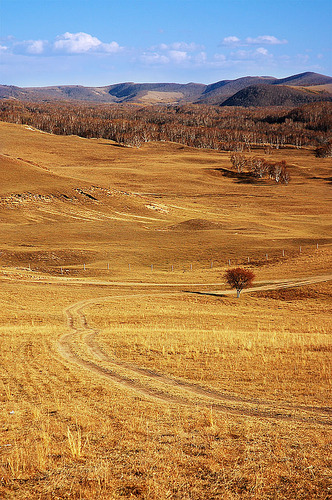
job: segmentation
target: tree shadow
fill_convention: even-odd
[[[211,296],[221,298],[225,298],[229,296],[221,293],[209,292],[192,291],[188,290],[182,290],[183,293],[193,294],[207,296]]]
[[[314,176],[310,177],[310,179],[315,180],[320,180],[327,181],[328,184],[332,184],[332,177],[325,177]]]
[[[102,143],[101,145],[114,147],[121,148],[127,148],[127,146],[123,144],[115,143],[116,144],[110,143]]]
[[[223,176],[234,179],[237,183],[242,184],[252,184],[256,185],[263,184],[263,180],[253,176],[253,174],[246,172],[241,172],[241,173],[222,168],[217,168],[216,171],[220,172]]]

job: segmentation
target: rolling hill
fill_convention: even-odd
[[[0,99],[13,99],[29,101],[82,101],[106,103],[135,103],[154,104],[158,103],[175,104],[194,103],[214,105],[220,105],[239,92],[249,88],[259,86],[258,93],[262,94],[262,88],[270,87],[272,90],[262,100],[270,103],[264,105],[279,106],[288,101],[290,105],[318,100],[305,90],[309,87],[315,87],[315,93],[320,96],[320,100],[328,100],[332,95],[329,87],[332,83],[332,77],[310,72],[307,72],[281,79],[270,76],[249,76],[232,80],[224,80],[208,85],[193,83],[184,84],[170,83],[138,83],[128,82],[99,87],[86,87],[79,85],[69,85],[42,87],[20,87],[8,85],[0,85]],[[227,105],[239,105],[243,106],[260,105],[261,97],[253,101],[252,90],[248,93],[244,92],[233,101],[228,102]],[[298,92],[286,91],[289,87],[301,87]],[[236,101],[240,104],[229,104]],[[249,102],[245,100],[248,95]],[[257,101],[258,104],[251,104]],[[263,94],[267,94],[267,89]]]
[[[261,107],[272,106],[298,106],[302,104],[325,100],[329,101],[332,100],[332,95],[326,91],[318,94],[305,87],[298,88],[299,89],[281,85],[276,86],[270,85],[264,85],[252,85],[241,90],[226,100],[220,105],[225,106]]]
[[[323,85],[327,84],[332,83],[332,78],[328,76],[323,75],[312,72],[305,72],[288,77],[283,79],[279,79],[275,84],[284,85],[300,86]]]
[[[266,76],[268,77],[245,77],[234,80],[226,80],[215,83],[207,86],[203,94],[199,97],[198,103],[211,104],[215,104],[219,105],[224,101],[241,90],[252,85],[265,84],[270,84],[275,82],[277,80],[275,78]]]

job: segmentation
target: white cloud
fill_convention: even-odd
[[[236,36],[231,36],[225,37],[222,41],[220,45],[232,47],[240,46],[257,45],[276,45],[285,44],[289,42],[286,40],[281,40],[271,35],[262,35],[255,38],[251,37],[248,37],[244,40],[242,40]]]
[[[152,47],[152,50],[174,50],[179,51],[194,52],[200,50],[201,50],[205,47],[192,42],[190,43],[184,42],[174,42],[170,44],[164,44],[164,43],[157,46]]]
[[[31,56],[44,54],[47,49],[49,45],[47,41],[43,40],[26,40],[24,41],[13,41],[11,45],[8,47],[8,53],[13,52],[14,54],[25,55],[31,55]]]
[[[223,45],[237,45],[242,42],[241,41],[238,37],[234,36],[227,36],[229,37],[225,37],[221,43]]]
[[[269,55],[269,54],[268,50],[262,47],[258,48],[257,47],[256,52],[257,54],[265,56]]]
[[[263,47],[258,48],[254,50],[248,49],[240,49],[230,53],[230,60],[237,61],[248,62],[258,60],[262,60],[262,56],[263,58],[272,60],[273,59],[273,55],[269,53],[267,49]]]
[[[288,43],[288,41],[284,39],[285,40],[280,40],[274,36],[268,35],[262,35],[264,36],[259,36],[255,38],[247,37],[245,41],[246,43],[250,45],[255,44],[262,45],[260,44],[275,45],[284,44]]]
[[[33,40],[35,41],[30,41],[27,43],[26,50],[29,54],[41,54],[45,51],[44,50],[46,44],[47,43],[42,40]]]
[[[223,54],[221,54],[217,53],[219,54],[214,54],[214,59],[218,61],[224,61],[226,60],[226,56]]]
[[[201,65],[205,65],[208,59],[206,52],[202,51],[195,55],[194,60],[196,64]]]
[[[83,53],[87,52],[92,49],[93,50],[99,47],[102,43],[99,39],[88,34],[82,32],[74,34],[67,32],[62,35],[58,36],[56,41],[54,44],[54,49],[60,51],[71,53]]]
[[[203,46],[192,42],[189,43],[181,41],[179,42],[173,42],[169,44],[163,43],[155,46],[151,46],[149,49],[139,56],[139,60],[145,64],[150,64],[154,65],[167,64],[179,65],[183,64],[197,66],[204,66],[207,62],[208,58]]]
[[[166,64],[170,62],[170,60],[167,56],[159,54],[160,53],[154,52],[145,52],[141,55],[140,59],[143,63],[148,65],[153,64],[151,65],[158,64],[156,65],[162,64]]]
[[[197,54],[190,54],[190,51],[194,51],[200,46],[193,44],[188,44],[184,42],[175,42],[171,44],[160,44],[160,45],[151,47],[149,51],[144,52],[140,57],[141,61],[146,64],[181,64],[186,62],[202,60],[204,59],[205,53],[201,52]]]
[[[251,51],[241,49],[231,53],[231,58],[234,59],[240,59],[242,60],[251,59],[252,53]]]
[[[169,65],[178,66],[183,65],[187,67],[223,68],[245,63],[257,63],[263,59],[273,61],[273,56],[265,47],[261,46],[256,48],[248,46],[242,47],[238,43],[240,38],[234,37],[229,37],[229,43],[234,43],[235,45],[229,45],[228,49],[223,53],[216,53],[211,57],[204,51],[196,51],[192,52],[188,49],[193,49],[197,47],[192,44],[188,44],[184,42],[169,44],[162,44],[151,48],[139,56],[139,60],[147,65]],[[235,50],[229,51],[230,47]],[[177,51],[174,47],[178,47]]]
[[[170,50],[165,53],[161,54],[157,52],[145,52],[141,55],[140,59],[143,63],[148,64],[153,64],[151,65],[158,64],[156,65],[163,64],[167,64],[171,63],[180,64],[188,61],[192,58],[184,51],[174,50]]]
[[[4,52],[9,49],[8,48],[8,47],[3,45],[0,45],[0,52]]]
[[[229,66],[229,62],[224,54],[216,53],[215,55],[214,53],[212,60],[208,60],[206,61],[206,65],[207,67],[216,68],[223,68]]]
[[[178,64],[186,61],[189,59],[188,55],[186,51],[172,50],[170,51],[169,52],[169,56],[172,61]]]
[[[57,38],[53,45],[55,51],[67,53],[72,54],[81,54],[94,52],[111,53],[115,53],[121,51],[122,49],[117,42],[105,43],[101,42],[98,38],[86,33],[82,32],[74,33],[67,32],[57,37]]]
[[[8,44],[1,46],[6,48],[7,53],[30,56],[38,56],[42,55],[46,56],[70,54],[74,55],[81,54],[97,54],[95,53],[107,54],[118,53],[124,49],[117,42],[113,41],[109,43],[105,43],[99,40],[98,38],[84,32],[74,33],[67,32],[55,38],[55,41],[39,40],[41,39],[17,41],[14,39],[10,40]]]

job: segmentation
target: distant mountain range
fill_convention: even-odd
[[[80,85],[41,87],[22,87],[0,85],[0,98],[30,101],[84,101],[104,103],[177,104],[192,103],[231,106],[296,106],[300,104],[323,100],[332,102],[332,77],[310,72],[306,72],[281,79],[268,76],[253,77],[249,76],[233,80],[224,80],[208,85],[192,83],[185,84],[165,83],[137,83],[129,82],[100,87],[85,87]]]

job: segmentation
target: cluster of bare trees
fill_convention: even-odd
[[[245,172],[248,173],[254,177],[262,179],[263,177],[267,177],[278,183],[284,184],[288,184],[290,180],[290,176],[285,159],[279,162],[268,162],[265,158],[257,156],[251,156],[247,157],[240,153],[233,153],[230,158],[233,168],[239,173]]]
[[[0,104],[0,119],[4,121],[27,124],[44,131],[60,135],[77,135],[88,138],[97,137],[113,140],[123,145],[138,147],[144,142],[155,141],[170,141],[200,148],[239,152],[248,151],[257,146],[263,146],[267,149],[280,148],[287,144],[297,146],[316,146],[318,142],[322,145],[328,141],[332,123],[332,103],[326,102],[310,104],[296,110],[281,108],[257,108],[253,109],[189,104],[180,106],[170,105],[141,106],[126,104],[106,104],[55,102],[22,102],[4,99]]]

